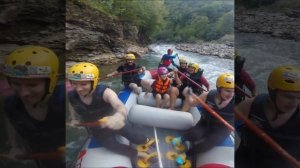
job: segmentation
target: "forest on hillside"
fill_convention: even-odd
[[[123,1],[117,0],[77,0],[105,13],[120,20],[125,24],[131,24],[138,27],[139,32],[150,38],[154,42],[160,41],[161,42],[195,42],[201,40],[208,41],[217,40],[227,35],[232,35],[234,31],[234,0],[222,0],[224,1],[217,0],[213,1],[199,0],[150,0],[142,0],[138,1],[130,0]]]

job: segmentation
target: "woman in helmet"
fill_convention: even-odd
[[[101,127],[89,128],[91,134],[102,144],[107,148],[113,151],[130,157],[134,157],[138,154],[136,150],[126,145],[119,143],[115,138],[115,134],[121,134],[134,143],[139,144],[145,143],[147,139],[142,135],[135,132],[125,121],[127,114],[125,106],[118,98],[115,92],[107,87],[101,84],[98,85],[99,75],[99,71],[96,65],[86,62],[81,62],[72,66],[67,73],[67,77],[73,86],[74,90],[68,93],[69,103],[69,109],[72,119],[71,126],[75,126],[80,122],[77,119],[75,114],[77,114],[82,122],[92,122],[101,121]]]
[[[174,60],[177,56],[178,58],[178,54],[174,55],[174,56],[172,55],[173,51],[172,49],[168,49],[167,52],[167,54],[165,54],[162,56],[160,64],[159,63],[158,67],[165,67],[170,71],[172,71],[172,69],[168,67],[172,64],[174,67],[179,68],[179,66],[175,64]]]
[[[141,80],[139,76],[139,74],[144,73],[145,71],[145,67],[142,67],[136,64],[135,63],[136,58],[134,54],[126,54],[124,57],[125,63],[117,68],[117,70],[107,75],[107,77],[111,77],[119,73],[125,72],[124,74],[122,74],[122,81],[125,87],[132,89],[136,94],[139,94],[141,91],[139,87],[140,85],[141,87]],[[126,73],[126,72],[131,71],[133,72]],[[137,71],[134,71],[135,70]]]
[[[173,109],[174,109],[176,98],[179,97],[183,99],[187,96],[187,91],[188,93],[189,88],[191,88],[193,92],[199,95],[203,92],[203,89],[200,88],[189,80],[183,76],[180,77],[181,82],[177,82],[180,87],[172,87],[171,92],[171,97],[170,108]],[[192,80],[197,83],[201,86],[205,86],[208,91],[209,89],[209,84],[205,77],[203,75],[203,69],[199,68],[199,64],[195,63],[189,63],[188,66],[187,72],[184,74]],[[184,102],[184,104],[181,110],[183,111],[187,111],[189,110],[186,106],[187,102]]]
[[[46,154],[50,152],[56,152],[59,148],[65,146],[65,89],[64,85],[57,85],[57,78],[59,67],[59,61],[55,53],[51,50],[47,48],[38,46],[25,46],[15,50],[9,54],[4,63],[3,72],[8,82],[15,93],[5,99],[4,108],[6,112],[6,123],[9,135],[9,141],[11,146],[10,155],[13,159],[17,155],[23,153],[42,153]],[[47,160],[37,161],[38,165],[44,167],[60,167],[64,166],[64,155],[62,152],[61,156],[61,160],[51,161]],[[21,144],[16,135],[20,135],[21,139],[23,139],[25,143]]]
[[[182,141],[191,141],[197,143],[193,147],[186,152],[187,155],[193,155],[207,151],[223,141],[227,138],[231,131],[221,122],[204,109],[202,113],[201,118],[196,125],[196,126],[187,131],[182,137],[178,137],[174,139],[172,143],[174,144],[178,143],[182,143]],[[212,90],[208,92],[204,92],[204,93],[200,95],[200,99],[207,104],[230,124],[233,125],[234,117],[233,111],[234,105],[234,75],[227,73],[225,73],[220,75],[217,79],[216,84],[217,89]],[[193,101],[188,103],[190,103],[190,107],[198,105],[197,101]]]
[[[254,124],[261,128],[263,130],[289,153],[299,161],[300,159],[300,131],[297,129],[300,128],[300,69],[292,66],[279,66],[270,73],[268,80],[268,86],[269,94],[261,94],[251,99],[247,99],[236,106],[236,110],[252,120]],[[283,167],[293,167],[279,155],[271,149],[272,148],[248,129],[244,127],[241,133],[241,143],[236,153],[236,164],[247,168],[258,167],[256,168],[265,167],[272,167],[276,168]]]

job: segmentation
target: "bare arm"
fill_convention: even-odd
[[[125,117],[127,116],[127,112],[125,106],[120,100],[117,95],[114,91],[108,88],[106,89],[105,90],[103,96],[104,101],[111,104],[112,108],[113,108],[115,113],[118,113]]]
[[[118,130],[125,126],[125,120],[127,115],[127,111],[124,104],[121,102],[114,91],[108,88],[106,89],[105,90],[103,96],[103,100],[111,105],[114,111],[114,113],[112,116],[108,116],[107,118],[107,122],[102,125],[103,128],[107,127],[108,128],[114,130]]]
[[[108,77],[114,76],[115,75],[119,73],[118,71],[115,71],[111,73],[106,75]]]

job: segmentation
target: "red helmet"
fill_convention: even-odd
[[[173,52],[173,50],[172,49],[168,49],[167,52],[168,54],[172,54]]]

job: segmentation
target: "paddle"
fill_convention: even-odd
[[[102,80],[115,77],[121,75],[133,72],[139,71],[141,68],[136,68],[138,69],[135,69],[123,72],[118,72],[118,73],[111,76],[112,77],[107,77],[107,76],[99,79]]]
[[[188,77],[183,73],[179,71],[177,71],[177,72],[187,79],[199,88],[206,92],[207,92],[207,90],[203,89],[200,85]]]
[[[250,98],[252,97],[243,90],[243,89],[236,85],[235,84],[235,88],[238,90],[247,97]]]
[[[241,113],[234,109],[234,112],[237,117],[245,123],[245,125],[259,137],[269,145],[273,149],[284,158],[289,162],[295,166],[299,168],[300,166],[300,162],[299,162],[285,150],[269,136],[262,130],[254,124],[253,124],[251,120],[242,115]]]
[[[226,126],[229,130],[233,131],[235,130],[234,127],[233,127],[225,120],[216,112],[210,107],[205,103],[196,95],[194,93],[190,92],[190,93],[194,99],[196,99],[198,103],[202,105],[202,107],[203,107],[211,114]]]
[[[59,150],[51,152],[45,152],[29,154],[24,154],[16,155],[15,158],[17,160],[56,160],[63,159],[65,156],[65,151]],[[9,160],[11,159],[9,155],[7,154],[0,154],[0,160]]]
[[[91,127],[99,127],[103,124],[107,122],[107,117],[103,117],[103,118],[97,121],[91,122],[83,122],[76,124],[76,126],[80,126]],[[66,125],[71,126],[71,124],[69,123]]]

